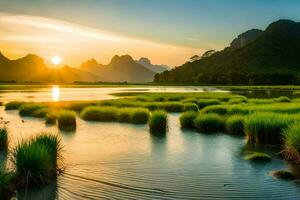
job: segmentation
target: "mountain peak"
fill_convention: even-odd
[[[133,58],[129,55],[125,55],[119,56],[120,55],[115,55],[111,60],[110,64],[112,64],[112,65],[120,62],[129,63],[134,62]]]
[[[141,57],[138,61],[138,63],[151,64],[151,62],[148,58],[144,57]]]
[[[238,49],[248,44],[253,41],[259,36],[263,33],[263,31],[258,29],[251,29],[239,35],[238,36],[238,37],[233,40],[230,45],[230,49]]]
[[[1,62],[5,61],[9,61],[10,60],[6,57],[0,52],[0,62],[3,61]]]
[[[265,31],[265,32],[270,33],[277,33],[293,35],[298,35],[300,32],[300,28],[299,23],[295,22],[291,20],[286,19],[282,19],[277,21],[276,21],[270,24]]]
[[[80,68],[87,68],[91,67],[96,66],[99,64],[95,59],[91,59],[85,62],[80,65]]]

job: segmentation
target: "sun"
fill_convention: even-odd
[[[55,56],[51,58],[51,62],[55,65],[59,65],[62,61],[60,57],[59,56]]]

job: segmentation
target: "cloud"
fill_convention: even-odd
[[[201,52],[201,50],[187,47],[180,47],[149,41],[138,38],[134,38],[103,30],[84,26],[74,23],[42,17],[26,15],[14,15],[6,13],[0,13],[0,50],[7,52],[13,56],[19,56],[14,54],[22,52],[26,53],[36,53],[46,57],[50,57],[54,54],[59,54],[63,56],[68,64],[77,65],[85,59],[92,57],[101,58],[101,60],[106,62],[115,54],[129,54],[137,57],[146,56],[151,58],[154,62],[165,63],[175,65],[182,63],[191,55]]]

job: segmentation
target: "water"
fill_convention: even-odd
[[[0,106],[0,116],[9,121],[8,125],[11,149],[22,139],[26,139],[42,131],[50,131],[62,136],[64,162],[66,169],[65,173],[50,184],[44,187],[27,191],[18,190],[18,199],[37,200],[72,199],[164,199],[168,200],[177,199],[289,199],[300,199],[300,183],[296,181],[285,181],[277,179],[269,175],[270,171],[281,169],[295,169],[293,165],[286,163],[278,156],[278,149],[267,146],[257,147],[251,147],[247,146],[243,137],[235,137],[223,134],[202,134],[195,132],[181,130],[178,119],[179,114],[170,114],[168,120],[169,130],[165,137],[155,137],[149,134],[148,126],[117,123],[92,123],[77,119],[78,124],[76,132],[72,133],[59,132],[56,126],[46,126],[42,119],[20,117],[16,111],[6,111]],[[193,91],[200,92],[205,90],[219,91],[210,88],[190,87],[152,87],[130,88],[61,88],[54,88],[29,91],[12,91],[1,93],[1,101],[19,100],[38,101],[90,100],[111,98],[110,92],[140,91],[151,91],[182,92]],[[243,160],[244,151],[258,149],[271,154],[272,162],[265,164],[253,163]],[[0,153],[0,163],[10,165],[6,160],[6,155]]]
[[[243,160],[244,151],[249,149],[245,144],[245,140],[240,137],[235,137],[223,134],[200,134],[195,132],[180,130],[177,113],[169,115],[169,129],[166,137],[155,137],[150,135],[146,125],[136,125],[116,123],[96,123],[86,122],[78,119],[78,127],[76,132],[71,134],[59,132],[55,126],[46,126],[42,120],[30,118],[21,118],[16,111],[4,111],[2,106],[0,115],[10,122],[8,126],[10,133],[11,146],[15,145],[21,138],[25,139],[43,130],[49,130],[61,135],[64,148],[63,153],[66,172],[55,181],[46,187],[28,191],[26,195],[23,191],[18,191],[18,198],[31,200],[50,199],[187,199],[294,199],[300,198],[300,185],[293,181],[284,181],[273,178],[268,173],[273,170],[287,168],[289,167],[277,155],[278,149],[267,148],[263,150],[272,155],[272,162],[265,164],[256,164]]]

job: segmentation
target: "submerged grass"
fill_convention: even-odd
[[[151,133],[156,135],[165,134],[167,130],[167,113],[165,111],[161,110],[157,110],[152,113],[149,121],[149,125],[150,131]]]
[[[180,121],[181,128],[192,129],[194,128],[194,120],[197,116],[198,115],[197,112],[191,111],[187,111],[189,112],[185,112],[181,114],[179,119]]]
[[[194,125],[197,130],[197,131],[206,133],[213,132],[217,132],[224,131],[225,122],[224,117],[221,116],[217,114],[206,114],[200,113],[194,120]]]
[[[0,127],[0,151],[7,151],[8,147],[8,132],[6,127],[2,127],[1,129]]]
[[[66,131],[74,131],[76,128],[76,113],[74,111],[66,110],[62,110],[58,112],[57,120],[58,124],[58,128],[61,130]]]

